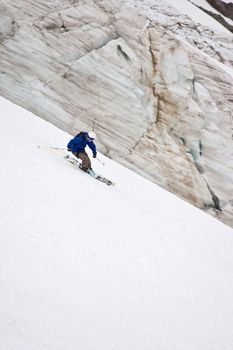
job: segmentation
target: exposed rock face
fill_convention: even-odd
[[[207,0],[208,3],[217,10],[225,16],[233,20],[233,3],[227,3],[223,1],[219,0]]]
[[[98,148],[107,155],[195,205],[206,210],[226,223],[233,226],[233,182],[232,101],[233,89],[232,76],[224,70],[212,59],[180,40],[162,25],[154,22],[123,6],[118,1],[100,0],[65,1],[58,0],[49,3],[43,0],[35,2],[27,0],[21,1],[21,7],[7,0],[3,3],[0,18],[0,57],[1,61],[0,82],[0,94],[21,105],[72,134],[83,129],[94,127],[98,137]]]

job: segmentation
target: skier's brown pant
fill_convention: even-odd
[[[85,152],[74,153],[74,155],[78,158],[82,160],[82,170],[87,171],[89,169],[91,169],[91,162],[89,157],[87,153],[84,151]]]

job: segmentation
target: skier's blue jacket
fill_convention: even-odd
[[[86,132],[84,132],[70,140],[67,146],[68,150],[71,150],[72,153],[77,153],[84,152],[86,146],[87,144],[92,151],[93,153],[93,156],[96,156],[96,147],[93,141],[89,140],[88,137],[88,133]]]

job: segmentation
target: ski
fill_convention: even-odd
[[[114,182],[97,173],[91,169],[92,170],[88,170],[87,173],[88,174],[92,177],[99,181],[104,183],[109,186],[114,186],[115,184]],[[67,155],[64,156],[64,159],[68,161],[69,163],[73,164],[79,168],[81,169],[81,162],[78,161],[78,160],[67,154]]]

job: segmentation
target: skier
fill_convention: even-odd
[[[71,151],[77,158],[82,160],[82,164],[81,169],[86,172],[93,169],[91,167],[91,162],[89,157],[85,150],[86,145],[88,145],[90,149],[91,149],[93,154],[93,158],[96,158],[97,155],[96,146],[94,143],[94,140],[96,136],[94,132],[92,131],[88,131],[90,132],[81,132],[74,137],[74,138],[70,140],[67,146],[68,151]]]

